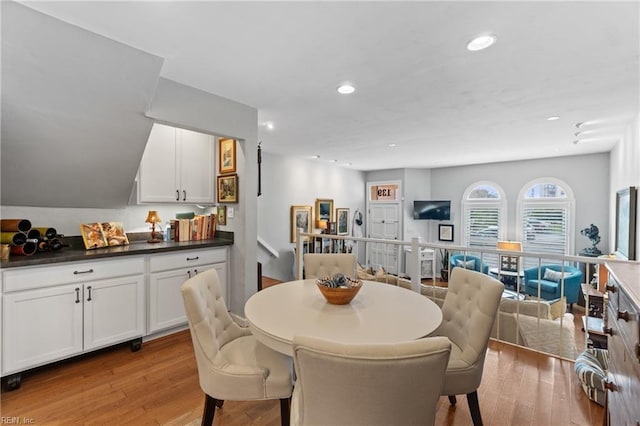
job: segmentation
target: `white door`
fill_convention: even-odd
[[[400,205],[397,203],[371,203],[369,207],[368,222],[368,236],[371,238],[397,240],[400,238]],[[386,271],[396,275],[399,270],[399,246],[390,244],[374,243],[367,243],[367,264],[376,267],[383,266]]]
[[[172,127],[154,123],[140,165],[138,184],[139,198],[140,202],[178,202],[178,197],[182,195],[179,191],[179,183],[177,173],[176,129]]]
[[[4,295],[3,317],[3,374],[15,372],[80,353],[83,347],[83,323],[82,284],[60,286],[51,288],[18,292]]]
[[[214,203],[214,178],[213,174],[214,166],[214,137],[210,135],[205,134],[182,129],[178,129],[178,137],[180,154],[180,200],[189,203]]]
[[[144,325],[145,302],[144,297],[144,275],[136,275],[128,277],[91,282],[84,285],[84,349],[89,350],[143,336],[145,334]]]

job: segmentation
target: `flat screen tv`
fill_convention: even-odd
[[[414,206],[413,217],[417,220],[450,220],[450,207],[451,203],[450,200],[414,200]]]

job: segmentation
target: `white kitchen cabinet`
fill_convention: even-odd
[[[155,123],[152,129],[140,164],[138,178],[138,200],[142,203],[214,203],[214,169],[215,165],[214,156],[215,138],[211,135],[191,131]]]
[[[8,389],[19,387],[21,371],[78,354],[128,340],[132,340],[132,349],[137,350],[145,332],[144,257],[71,263],[52,266],[41,266],[3,270],[2,329],[2,376],[13,375],[8,380]]]
[[[223,296],[226,300],[227,290],[227,248],[211,248],[209,249],[182,251],[175,253],[154,256],[150,258],[149,295],[149,309],[148,332],[151,333],[187,324],[187,320],[180,288],[187,279],[208,269],[215,268],[220,278]]]

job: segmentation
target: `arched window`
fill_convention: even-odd
[[[554,178],[541,178],[530,182],[524,186],[519,195],[518,204],[518,212],[517,235],[522,242],[523,250],[538,253],[549,253],[565,255],[572,254],[573,250],[573,222],[575,201],[572,190],[566,183]]]
[[[496,183],[484,181],[472,184],[464,191],[462,202],[462,210],[463,214],[462,225],[463,244],[471,248],[484,248],[495,249],[498,241],[505,238],[506,232],[506,197],[504,191]],[[485,254],[482,260],[497,267],[497,256]]]

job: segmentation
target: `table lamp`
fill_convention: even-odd
[[[328,221],[324,220],[320,220],[318,221],[318,225],[317,227],[322,230],[321,232],[325,234],[328,227]]]
[[[510,271],[517,272],[519,269],[519,256],[500,255],[500,269],[506,271]],[[516,251],[522,251],[522,243],[518,241],[498,241],[497,246],[497,250]]]
[[[156,223],[160,223],[161,221],[157,213],[157,211],[150,210],[147,217],[145,221],[147,223],[152,223],[151,239],[146,242],[151,243],[157,243],[163,240],[156,238],[155,225]]]

